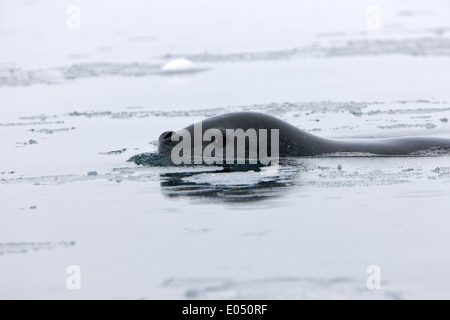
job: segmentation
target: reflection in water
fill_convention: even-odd
[[[298,170],[303,168],[279,165],[261,168],[257,167],[241,166],[227,167],[221,170],[209,171],[173,172],[160,174],[162,191],[167,197],[189,197],[203,199],[212,199],[227,202],[249,202],[269,199],[281,196],[289,188],[293,186]]]
[[[298,160],[280,159],[280,164],[276,166],[264,166],[260,164],[251,165],[247,164],[241,165],[223,165],[220,167],[191,165],[179,166],[174,166],[169,157],[156,153],[144,153],[132,157],[129,161],[141,165],[155,167],[178,168],[183,171],[167,172],[160,174],[162,192],[169,197],[187,197],[209,199],[215,199],[227,202],[248,202],[262,200],[280,196],[286,189],[293,185],[297,173],[303,169],[303,165],[299,164]],[[291,161],[295,161],[295,165],[292,165]]]

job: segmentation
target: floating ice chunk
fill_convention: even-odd
[[[176,59],[168,62],[162,66],[161,70],[165,72],[181,72],[193,70],[197,69],[195,65],[192,61],[185,59]]]

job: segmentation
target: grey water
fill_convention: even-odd
[[[443,1],[378,1],[375,14],[371,2],[351,0],[342,2],[244,1],[237,3],[197,0],[107,2],[22,0],[0,2],[0,270],[0,298],[7,299],[379,299],[449,298],[450,294],[445,282],[450,264],[447,249],[450,242],[448,207],[450,172],[447,154],[438,151],[407,157],[377,157],[358,154],[285,159],[277,166],[233,169],[213,166],[170,167],[156,153],[158,135],[209,117],[233,111],[257,111],[276,116],[314,135],[336,139],[404,137],[408,136],[449,137],[450,100],[448,85],[450,78],[448,4]],[[81,290],[70,290],[67,285],[71,265],[81,269]],[[373,265],[381,269],[381,289],[373,289],[368,282]],[[150,155],[151,165],[144,165],[145,156],[137,163],[127,161],[136,155]]]

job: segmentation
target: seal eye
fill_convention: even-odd
[[[226,137],[223,135],[219,137],[215,137],[214,141],[213,142],[215,146],[223,148],[226,144]]]

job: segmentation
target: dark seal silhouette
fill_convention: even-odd
[[[253,129],[257,130],[264,129],[268,130],[275,129],[279,129],[279,157],[300,157],[315,156],[336,153],[365,153],[377,155],[400,156],[411,155],[420,151],[433,150],[437,149],[441,150],[450,148],[450,139],[446,138],[432,137],[405,137],[370,139],[329,139],[316,136],[298,128],[280,119],[266,114],[254,112],[234,112],[209,118],[201,121],[202,127],[202,134],[209,129],[218,129],[224,134],[221,143],[225,144],[229,142],[226,135],[226,129],[241,129],[245,131],[249,129]],[[178,141],[173,141],[172,136],[177,134],[177,131],[167,131],[160,135],[158,151],[160,155],[170,155],[171,151]],[[194,134],[194,123],[184,128],[193,136]],[[202,141],[202,150],[212,141]],[[268,149],[270,155],[271,139],[266,139],[269,144]],[[196,142],[192,138],[192,148],[194,148]]]

